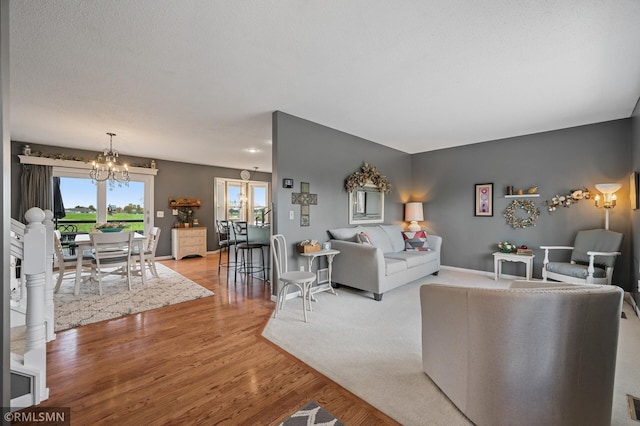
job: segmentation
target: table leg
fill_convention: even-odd
[[[532,259],[527,259],[526,264],[526,278],[527,280],[531,280],[532,278]]]
[[[144,240],[138,240],[139,257],[140,267],[140,271],[142,282],[143,287],[145,286],[146,270],[145,262],[144,257]]]
[[[337,295],[337,293],[332,286],[332,264],[335,254],[329,254],[328,256],[327,254],[328,272],[328,278],[329,290],[335,295]]]
[[[498,270],[500,262],[497,257],[494,257],[494,279],[496,282],[499,278],[499,270]]]
[[[308,272],[312,272],[312,268],[313,262],[315,258],[314,256],[311,256],[307,258],[308,266]],[[316,300],[311,291],[311,290],[313,287],[313,283],[310,283],[309,286],[309,300],[315,302],[317,302],[317,298]]]
[[[76,250],[77,254],[76,267],[75,286],[74,291],[74,295],[79,296],[81,279],[83,259],[84,246],[78,245]]]

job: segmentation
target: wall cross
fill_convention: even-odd
[[[306,182],[301,182],[300,185],[301,186],[300,193],[292,193],[292,204],[300,204],[300,226],[310,226],[310,205],[317,205],[317,194],[310,194],[310,184]]]

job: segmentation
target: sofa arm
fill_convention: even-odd
[[[338,283],[363,290],[371,291],[375,293],[380,293],[379,284],[385,274],[385,264],[383,255],[381,250],[372,246],[348,241],[338,240],[331,240],[331,248],[340,251],[340,254],[336,255],[333,261],[332,268],[332,280]]]
[[[435,235],[429,235],[428,233],[427,238],[427,242],[429,246],[432,250],[440,252],[441,250],[442,241],[442,237]]]

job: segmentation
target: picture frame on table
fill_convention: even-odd
[[[483,183],[481,184],[475,184],[475,203],[474,216],[483,217],[493,217],[493,183]]]

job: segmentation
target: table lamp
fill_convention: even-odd
[[[413,232],[420,231],[421,229],[417,221],[424,221],[423,208],[423,204],[420,202],[410,202],[405,204],[405,221],[411,222],[408,229]]]

